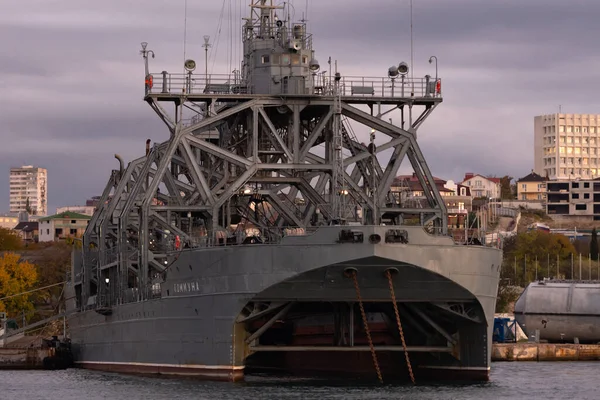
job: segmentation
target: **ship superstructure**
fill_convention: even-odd
[[[78,363],[85,367],[136,372],[182,373],[218,379],[239,379],[246,367],[364,374],[422,376],[436,372],[446,377],[487,378],[489,369],[492,321],[502,252],[492,247],[456,245],[448,235],[446,208],[415,137],[418,129],[442,101],[441,80],[427,76],[411,79],[407,63],[394,64],[383,77],[345,77],[330,60],[324,68],[318,61],[305,23],[288,21],[286,10],[266,0],[252,0],[243,28],[243,60],[240,69],[225,75],[198,73],[195,60],[185,61],[186,73],[150,72],[149,59],[155,53],[142,43],[145,72],[144,98],[168,128],[169,140],[147,147],[145,155],[113,171],[83,239],[83,251],[74,257],[70,327]],[[390,187],[403,160],[409,161],[429,203],[416,207],[392,195]],[[369,143],[359,141],[353,130],[371,131]],[[398,125],[387,119],[393,111],[401,116]]]

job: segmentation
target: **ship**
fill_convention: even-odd
[[[495,242],[488,246],[475,239],[457,244],[449,233],[447,210],[417,140],[417,131],[442,101],[441,79],[437,75],[415,76],[413,67],[404,61],[382,69],[380,77],[345,76],[330,57],[325,67],[318,62],[306,21],[292,22],[289,10],[268,0],[252,0],[242,26],[243,56],[240,69],[222,75],[201,71],[194,59],[186,59],[181,72],[150,72],[150,62],[156,55],[144,41],[141,52],[145,70],[143,98],[168,129],[168,139],[161,143],[146,142],[146,153],[126,164],[118,154],[119,168],[113,169],[73,260],[68,287],[68,321],[74,361],[78,367],[108,371],[186,376],[235,382],[254,372],[290,373],[310,376],[335,375],[374,379],[430,379],[487,380],[489,376],[493,322],[502,253]],[[394,181],[402,162],[411,166],[424,192],[418,199]]]

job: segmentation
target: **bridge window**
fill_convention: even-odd
[[[269,55],[263,55],[261,58],[262,65],[263,64],[268,64],[270,62],[270,58]]]

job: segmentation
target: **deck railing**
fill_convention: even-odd
[[[151,74],[152,79],[147,79],[147,94],[178,95],[207,95],[214,94],[241,95],[254,94],[252,88],[242,81],[238,74],[219,74],[171,73],[164,72]],[[425,97],[438,98],[442,96],[441,89],[441,79],[436,83],[435,79],[430,77],[416,78],[398,78],[393,80],[387,77],[375,77],[341,76],[339,84],[341,97],[380,98],[421,98]],[[321,75],[314,75],[304,92],[297,94],[329,96],[333,94],[333,85],[331,81]],[[282,89],[286,86],[282,83],[276,84],[271,82],[272,86],[267,94],[283,95],[287,93],[277,91]]]

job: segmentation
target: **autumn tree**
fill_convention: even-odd
[[[38,313],[40,318],[52,315],[63,306],[64,297],[63,294],[63,285],[59,284],[65,281],[67,272],[70,268],[71,264],[71,255],[74,247],[77,242],[72,243],[62,242],[53,242],[52,244],[44,248],[37,250],[37,256],[35,262],[39,277],[39,286],[49,288],[37,291],[34,299],[38,307]]]
[[[599,255],[599,249],[598,245],[597,232],[595,228],[594,227],[591,233],[590,246],[590,255],[593,260],[598,261]]]
[[[30,315],[34,308],[33,304],[30,300],[30,294],[14,296],[32,289],[37,282],[38,276],[35,266],[26,261],[22,261],[19,255],[11,252],[6,252],[0,258],[0,311],[5,311],[10,316],[15,316],[25,312],[26,317]]]
[[[0,251],[12,251],[21,249],[22,245],[21,239],[14,231],[4,228],[0,228]]]

